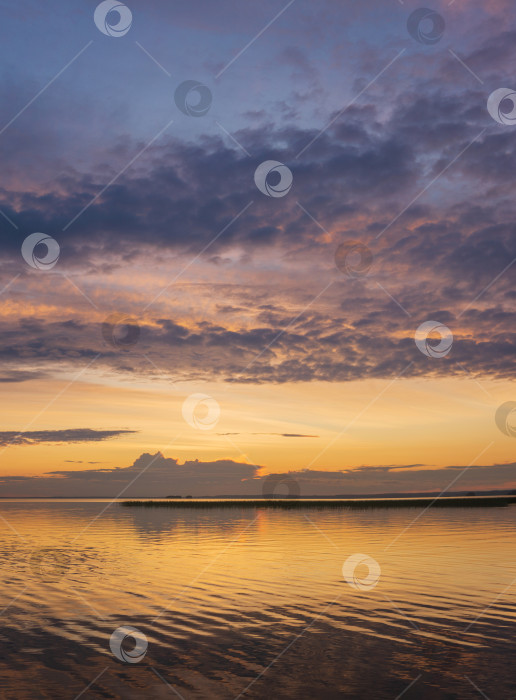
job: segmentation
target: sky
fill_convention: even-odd
[[[260,494],[272,486],[311,495],[516,488],[515,344],[516,206],[514,202],[516,144],[515,107],[516,12],[510,1],[433,2],[429,9],[411,0],[212,2],[70,2],[1,2],[0,170],[0,382],[4,408],[0,439],[0,495],[134,496]]]

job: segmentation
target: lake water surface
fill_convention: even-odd
[[[123,508],[100,501],[12,501],[0,501],[0,599],[0,692],[2,698],[128,698],[347,698],[513,698],[516,682],[516,507],[429,509],[350,510],[182,509]],[[113,632],[124,625],[139,629],[145,653],[137,663],[122,663],[109,646]],[[374,558],[379,567],[374,578],[366,565],[358,565],[350,585],[343,576],[342,565],[355,553]],[[130,636],[119,645],[126,659],[139,652]]]

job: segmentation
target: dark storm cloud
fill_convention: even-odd
[[[0,446],[11,445],[38,445],[44,443],[58,443],[56,444],[87,442],[98,442],[122,435],[127,434],[133,434],[137,431],[127,430],[105,430],[83,429],[63,429],[59,430],[26,431],[18,433],[15,431],[0,431]]]

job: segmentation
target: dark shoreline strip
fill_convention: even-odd
[[[501,497],[460,497],[387,499],[383,500],[365,499],[360,500],[354,499],[346,500],[287,498],[227,500],[192,500],[188,499],[180,500],[140,500],[124,501],[120,505],[124,507],[179,508],[270,508],[290,509],[311,508],[343,508],[356,509],[418,507],[430,505],[434,507],[505,507],[512,503],[516,503],[516,496],[505,496]]]

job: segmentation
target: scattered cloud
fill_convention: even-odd
[[[59,444],[68,443],[91,442],[99,442],[122,435],[133,434],[137,432],[133,430],[109,430],[79,429],[74,429],[49,430],[35,431],[26,431],[18,433],[15,431],[0,431],[0,446],[13,445],[36,445],[44,443],[54,443]]]
[[[217,433],[218,435],[223,436],[251,435],[270,436],[276,436],[288,438],[316,438],[320,437],[319,435],[303,434],[290,433],[258,432],[245,433],[233,432],[229,432],[225,433]]]

